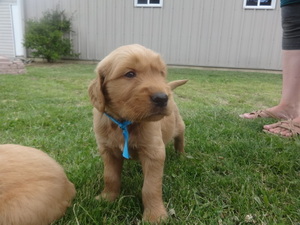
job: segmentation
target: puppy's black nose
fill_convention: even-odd
[[[151,98],[152,101],[155,105],[159,107],[163,107],[167,106],[168,98],[168,96],[164,93],[156,93],[152,95]]]

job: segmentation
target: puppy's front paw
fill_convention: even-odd
[[[153,209],[145,208],[143,215],[143,220],[152,223],[158,223],[163,221],[167,219],[168,215],[168,214],[164,206],[156,208]]]
[[[112,202],[113,201],[119,196],[119,193],[112,192],[102,191],[102,193],[94,198],[98,199],[96,200],[104,199],[104,200]]]

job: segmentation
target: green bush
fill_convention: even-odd
[[[59,59],[63,57],[77,57],[78,54],[73,53],[72,45],[70,40],[68,36],[72,32],[71,27],[71,19],[66,16],[64,11],[60,11],[56,9],[56,10],[44,12],[43,17],[39,20],[28,20],[26,23],[26,29],[24,41],[24,46],[32,50],[31,54],[35,57],[41,57],[47,60],[47,62],[52,62]]]

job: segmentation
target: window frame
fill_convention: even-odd
[[[137,7],[158,7],[162,8],[163,6],[163,0],[158,0],[161,2],[158,4],[152,4],[151,5],[150,0],[147,0],[147,3],[145,4],[140,4],[139,5],[138,0],[134,0],[134,6]]]
[[[256,6],[250,5],[252,6],[247,6],[247,1],[249,0],[244,0],[243,7],[245,9],[275,9],[276,7],[276,2],[278,1],[274,0],[270,0],[272,1],[270,6],[262,5],[260,5],[261,0],[257,0],[257,4]]]

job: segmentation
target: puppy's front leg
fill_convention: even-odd
[[[105,151],[102,155],[102,157],[104,164],[104,189],[101,194],[101,197],[109,201],[113,201],[118,197],[120,193],[121,179],[121,174],[123,163],[123,158],[121,157],[117,157],[113,154],[111,148],[109,151]]]
[[[151,222],[158,222],[166,218],[167,218],[167,213],[163,203],[162,196],[162,184],[163,172],[165,157],[165,148],[156,153],[151,155],[147,154],[140,154],[140,158],[142,165],[144,177],[144,181],[142,191],[142,198],[144,207],[143,220]],[[145,152],[151,152],[150,149]]]

